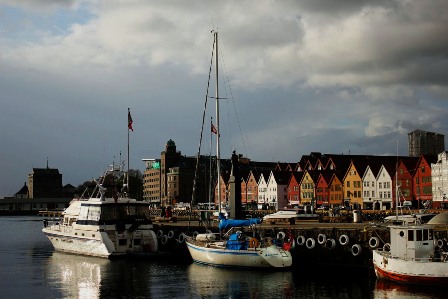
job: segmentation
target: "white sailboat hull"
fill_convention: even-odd
[[[410,260],[392,257],[389,252],[381,250],[373,250],[373,260],[376,276],[379,278],[403,283],[427,285],[448,285],[448,262],[439,260],[438,262],[431,259],[417,260]]]
[[[205,244],[197,245],[192,242],[187,240],[187,247],[195,263],[197,263],[221,267],[231,267],[254,268],[279,268],[290,267],[292,264],[292,258],[290,252],[284,250],[273,245],[265,248],[250,248],[246,250],[233,250],[222,248],[218,248],[214,246],[208,247]]]

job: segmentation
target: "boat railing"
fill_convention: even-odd
[[[383,255],[387,255],[387,258],[394,259],[404,259],[408,261],[413,261],[422,263],[435,262],[448,262],[448,252],[439,252],[435,255],[432,255],[428,257],[420,258],[412,258],[396,256],[397,255],[392,255],[390,251],[382,249],[376,249],[379,253]]]
[[[55,219],[50,220],[46,219],[42,222],[44,222],[44,227],[48,227],[52,230],[54,231],[67,232],[67,233],[72,231],[72,227],[64,223],[61,220]]]

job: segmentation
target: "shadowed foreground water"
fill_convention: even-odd
[[[59,253],[54,251],[51,244],[41,232],[42,217],[0,217],[1,234],[0,238],[0,298],[192,298],[379,298],[383,299],[402,298],[446,298],[446,290],[425,287],[405,286],[376,280],[371,271],[365,270],[341,271],[337,269],[313,268],[278,271],[224,269],[196,265],[192,263],[166,260],[110,260]]]

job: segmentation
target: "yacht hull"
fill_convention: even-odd
[[[145,252],[156,252],[158,243],[155,233],[151,230],[143,237],[142,234],[131,234],[120,238],[122,246],[117,236],[117,240],[111,240],[108,233],[99,231],[74,229],[70,227],[52,225],[47,227],[43,228],[43,232],[49,239],[56,251],[64,252],[82,255],[110,258],[124,256],[130,252],[142,253]],[[141,240],[138,245],[131,243],[136,239]]]

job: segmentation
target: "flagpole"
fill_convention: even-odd
[[[127,185],[128,197],[130,193],[129,176],[129,170],[130,152],[129,148],[130,132],[129,134],[130,128],[129,129],[130,119],[130,108],[128,108],[128,126],[127,133],[128,137],[127,144],[127,179]],[[132,126],[132,123],[131,124]]]

